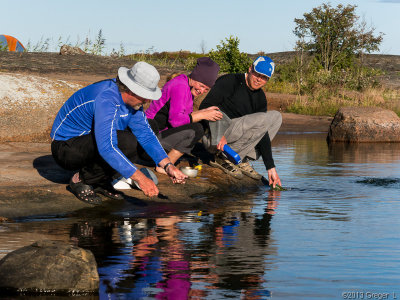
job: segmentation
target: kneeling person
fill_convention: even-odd
[[[114,189],[111,184],[112,177],[118,173],[124,177],[136,181],[145,195],[150,196],[156,196],[159,192],[157,186],[138,169],[133,162],[138,158],[137,147],[139,143],[159,167],[163,167],[174,183],[184,183],[186,176],[172,164],[149,125],[143,111],[142,105],[147,101],[160,99],[161,91],[158,87],[160,76],[157,70],[152,66],[144,62],[138,62],[130,69],[123,67],[119,68],[117,78],[101,81],[83,88],[72,95],[64,104],[59,111],[52,126],[51,135],[52,141],[51,148],[54,159],[63,168],[69,170],[80,170],[70,179],[70,188],[78,199],[93,204],[101,204],[101,199],[96,192],[115,199],[123,199],[122,194]]]

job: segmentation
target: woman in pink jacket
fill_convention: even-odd
[[[222,118],[222,114],[216,106],[209,107],[203,110],[193,111],[193,102],[194,98],[209,91],[215,82],[219,71],[219,65],[206,56],[198,59],[195,67],[190,75],[181,74],[172,79],[165,84],[162,90],[162,97],[157,101],[153,101],[146,111],[146,115],[153,128],[155,123],[160,131],[159,138],[162,145],[168,152],[169,158],[173,164],[185,153],[189,154],[196,143],[204,134],[203,126],[198,122],[202,120],[216,121]],[[160,173],[165,173],[162,168],[156,167],[156,171]]]

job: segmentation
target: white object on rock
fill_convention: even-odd
[[[133,185],[134,186],[135,186],[140,190],[138,183],[130,178],[127,179],[123,177],[120,177],[112,182],[113,187],[118,190],[129,189],[131,189]],[[156,175],[150,170],[146,168],[141,168],[140,170],[144,175],[150,179],[157,185],[158,183],[158,179]]]
[[[188,176],[189,177],[196,177],[198,173],[198,170],[190,167],[181,167],[180,169],[182,173]]]
[[[113,187],[118,190],[131,189],[132,187],[132,182],[133,182],[131,178],[125,179],[127,178],[122,177],[121,178],[115,179],[112,183]]]

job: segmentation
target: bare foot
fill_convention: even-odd
[[[81,181],[79,177],[79,172],[78,172],[74,174],[72,178],[72,182],[74,183],[77,183]]]
[[[167,175],[167,174],[164,169],[158,166],[155,168],[156,172],[157,172],[161,174],[163,174]]]

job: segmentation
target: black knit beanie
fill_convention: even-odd
[[[217,78],[218,73],[220,68],[218,64],[211,59],[207,57],[202,57],[197,59],[197,63],[195,67],[189,77],[206,85],[210,88],[213,86]]]

